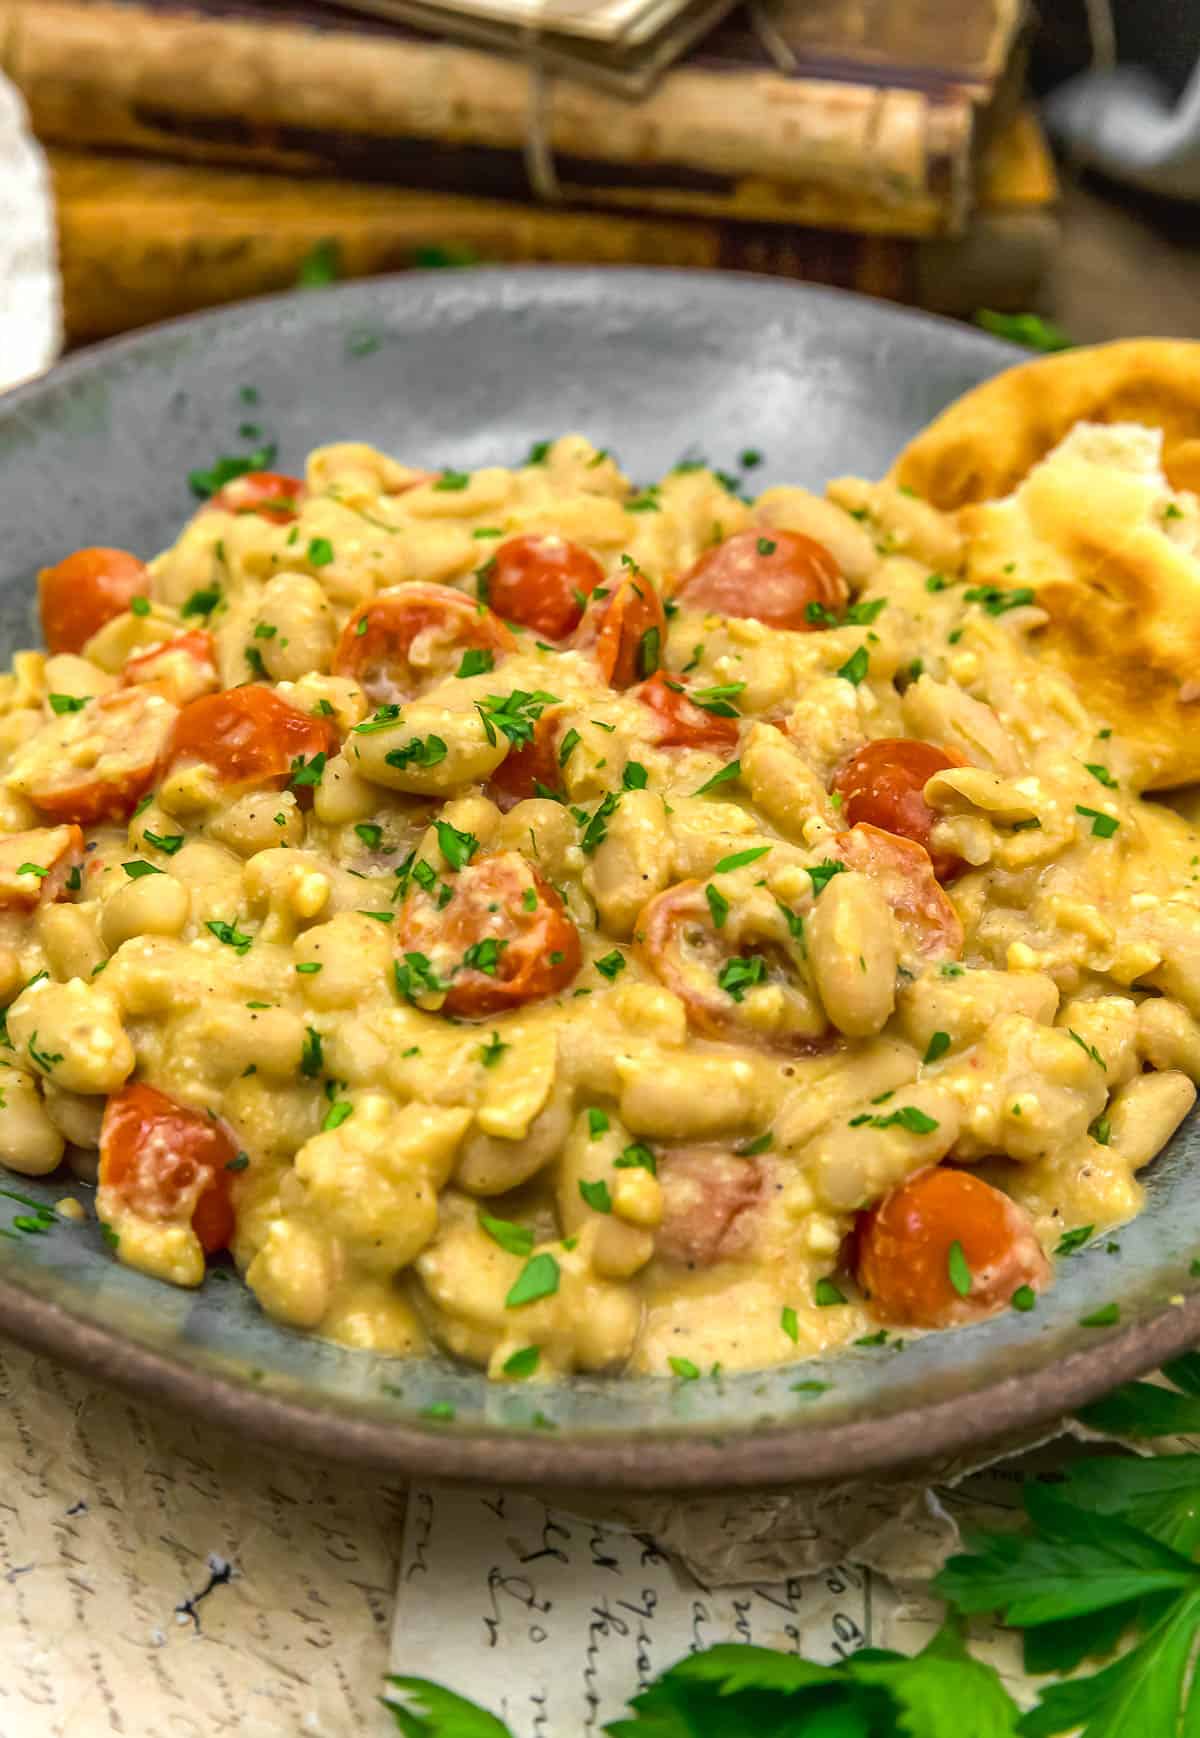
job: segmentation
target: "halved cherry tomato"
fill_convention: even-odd
[[[730,750],[738,740],[739,728],[738,719],[706,710],[695,702],[681,683],[660,670],[635,690],[635,697],[654,714],[652,739],[658,747],[685,747]]]
[[[502,811],[506,812],[521,801],[538,795],[537,787],[562,794],[562,777],[557,758],[559,727],[557,715],[544,713],[536,722],[532,740],[519,748],[512,748],[488,780],[487,793]]]
[[[41,570],[38,576],[40,613],[44,638],[51,653],[79,653],[90,638],[109,621],[127,610],[133,597],[149,594],[150,578],[144,564],[127,550],[92,546],[77,551],[58,564]]]
[[[963,926],[952,903],[937,881],[925,847],[864,822],[834,838],[828,855],[871,877],[880,887],[896,919],[902,943],[901,963],[922,965],[932,960],[956,958],[963,950]]]
[[[679,582],[674,595],[690,607],[728,616],[752,618],[772,627],[808,631],[823,624],[810,620],[806,611],[811,603],[840,614],[848,599],[848,589],[835,559],[823,545],[803,534],[775,529],[740,531],[704,553]]]
[[[84,834],[76,824],[27,830],[0,839],[0,910],[29,909],[62,899],[73,870],[80,870],[83,862]],[[77,875],[74,886],[80,886],[81,877]]]
[[[288,524],[296,519],[307,492],[305,483],[301,479],[268,471],[249,472],[225,484],[211,499],[210,506],[236,514],[252,513],[278,524]]]
[[[1037,1292],[1047,1283],[1050,1269],[1028,1214],[1001,1191],[963,1170],[938,1168],[916,1173],[860,1218],[857,1230],[857,1276],[879,1319],[904,1325],[935,1328],[977,1320],[1007,1307],[1014,1292],[1026,1284]],[[952,1248],[957,1242],[963,1259],[952,1264]],[[964,1285],[970,1276],[965,1296],[955,1284]]]
[[[765,1172],[762,1160],[737,1156],[727,1149],[700,1147],[673,1148],[658,1154],[657,1173],[663,1195],[663,1216],[655,1237],[655,1253],[666,1261],[691,1268],[707,1268],[718,1261],[744,1254],[751,1244],[765,1192]]]
[[[770,933],[755,928],[753,914],[740,904],[732,904],[718,930],[702,883],[686,880],[648,901],[635,923],[635,949],[645,966],[684,1003],[689,1024],[699,1034],[782,1048],[790,1054],[812,1053],[827,1047],[828,1024],[816,996],[809,991],[801,946],[793,940],[782,916],[771,924]],[[745,1001],[760,983],[777,991],[771,1025],[747,1019]]]
[[[425,960],[441,985],[448,986],[442,1008],[445,1013],[472,1018],[494,1014],[558,993],[575,977],[582,959],[579,935],[558,894],[520,853],[508,852],[478,859],[445,879],[453,894],[446,904],[413,882],[400,909],[398,926],[399,967],[412,967],[412,954]],[[417,979],[410,979],[419,995],[419,967]]]
[[[317,754],[333,755],[339,746],[337,732],[325,718],[304,713],[287,704],[271,688],[252,684],[194,700],[180,711],[169,746],[169,766],[202,761],[213,768],[220,782],[227,787],[284,786],[297,756],[310,760]]]
[[[662,602],[652,582],[642,573],[632,573],[617,583],[607,597],[591,602],[571,642],[576,649],[592,653],[602,677],[612,688],[623,689],[651,676],[659,665],[666,637],[666,620]]]
[[[356,611],[344,629],[333,659],[333,673],[356,680],[372,704],[405,702],[442,679],[458,673],[465,652],[473,650],[501,656],[516,649],[516,639],[495,613],[447,585],[414,583],[380,593]]]
[[[54,718],[16,751],[10,764],[7,783],[20,792],[49,820],[87,826],[100,821],[127,819],[159,770],[178,710],[159,694],[137,688],[115,691],[90,702],[79,711]]]
[[[129,659],[124,666],[123,677],[126,684],[151,687],[177,705],[183,705],[219,688],[215,642],[211,633],[205,630],[190,630]]]
[[[222,1125],[144,1083],[132,1083],[108,1098],[101,1127],[98,1201],[101,1218],[110,1223],[122,1210],[147,1220],[191,1225],[206,1255],[227,1247],[234,1230],[229,1163],[237,1157],[236,1146]]]
[[[527,627],[548,640],[564,639],[580,624],[589,595],[604,582],[604,574],[598,562],[583,547],[557,535],[511,537],[499,545],[486,567],[487,598],[491,608],[500,616]]]
[[[844,817],[851,825],[864,823],[911,840],[929,850],[936,878],[943,882],[953,879],[967,867],[960,857],[930,849],[930,831],[938,817],[922,795],[926,782],[936,773],[961,765],[962,761],[930,743],[918,740],[883,738],[865,744],[836,772],[831,788],[842,796]]]

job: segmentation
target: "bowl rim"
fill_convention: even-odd
[[[1048,1427],[1120,1382],[1141,1375],[1200,1341],[1200,1293],[1156,1307],[1153,1314],[1051,1359],[1039,1369],[1004,1376],[978,1389],[847,1422],[782,1422],[729,1435],[703,1428],[571,1435],[382,1418],[292,1398],[163,1353],[0,1274],[0,1329],[25,1346],[154,1402],[181,1406],[237,1434],[314,1457],[449,1483],[692,1491],[840,1482],[867,1474],[898,1474],[975,1446]],[[746,273],[675,268],[533,265],[472,267],[469,273],[408,271],[331,285],[322,294],[350,309],[358,301],[376,314],[380,298],[400,297],[450,279],[483,302],[492,294],[550,284],[566,294],[618,279],[628,285],[731,291],[786,303],[860,305],[872,318],[954,335],[955,344],[995,359],[996,370],[1029,358],[1028,350],[942,316],[842,290]],[[0,396],[0,424],[63,388],[138,355],[172,334],[203,334],[245,314],[287,310],[312,298],[312,292],[292,290],[191,313],[96,342]]]

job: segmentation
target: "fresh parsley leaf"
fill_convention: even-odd
[[[532,1303],[557,1292],[560,1279],[560,1270],[555,1257],[546,1251],[530,1257],[505,1298],[505,1307],[511,1309]]]
[[[970,587],[963,593],[964,601],[979,603],[991,616],[998,616],[1015,608],[1035,603],[1035,593],[1031,587],[1020,587],[1007,590],[994,586]]]
[[[470,648],[464,651],[456,676],[460,678],[467,678],[492,671],[494,667],[494,652],[486,648]]]
[[[864,646],[859,646],[836,672],[837,675],[856,686],[860,685],[868,673],[869,665],[869,654]]]
[[[772,847],[768,845],[763,847],[751,848],[723,857],[714,867],[712,871],[714,875],[727,873],[756,862],[768,853]]]
[[[435,824],[439,847],[447,862],[454,871],[461,871],[480,848],[480,841],[468,831],[461,831],[440,818]]]
[[[694,792],[692,796],[700,796],[708,793],[725,783],[737,779],[741,772],[741,760],[734,760],[721,769]]]
[[[973,316],[975,323],[995,335],[1030,349],[1046,353],[1073,348],[1074,341],[1058,326],[1034,313],[1004,313],[980,307]]]
[[[726,960],[717,975],[718,986],[737,1003],[743,1002],[747,990],[765,981],[767,974],[767,962],[761,955],[739,956],[734,955]]]
[[[604,1179],[589,1181],[580,1179],[578,1187],[580,1196],[589,1208],[601,1214],[612,1214],[612,1202],[607,1183]]]
[[[807,871],[812,882],[814,898],[819,896],[833,876],[847,872],[847,865],[839,860],[825,859],[819,864],[808,866]]]
[[[534,1241],[534,1232],[532,1228],[492,1216],[480,1208],[477,1217],[481,1229],[506,1252],[516,1255],[527,1256],[532,1252]]]
[[[1120,823],[1117,818],[1084,805],[1076,804],[1074,812],[1092,820],[1091,835],[1102,838],[1111,838],[1119,828]]]

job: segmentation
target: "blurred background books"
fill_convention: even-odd
[[[354,7],[243,0],[0,0],[0,64],[25,96],[36,132],[50,148],[57,197],[68,338],[79,342],[192,309],[291,286],[299,274],[356,276],[414,266],[540,261],[722,266],[832,283],[952,313],[1032,306],[1058,239],[1053,164],[1033,112],[1022,104],[1024,23],[1020,0],[757,0],[725,15],[715,0],[703,35],[687,44],[705,0],[599,0],[614,66],[624,52],[613,22],[659,18],[664,71],[632,56],[644,94],[626,95],[589,57],[602,39],[564,32],[565,0],[553,12],[554,55],[528,27],[527,0],[470,0],[471,14],[420,0],[426,29],[408,0],[354,0]],[[496,33],[492,48],[474,39],[481,19]]]

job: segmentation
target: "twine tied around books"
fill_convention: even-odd
[[[566,197],[559,179],[550,137],[552,89],[554,74],[546,65],[541,54],[541,20],[523,27],[521,32],[528,75],[528,100],[526,112],[526,127],[522,151],[528,183],[534,196],[546,204],[563,204]],[[778,72],[788,76],[797,70],[797,57],[761,0],[750,0],[744,11],[753,35]]]

